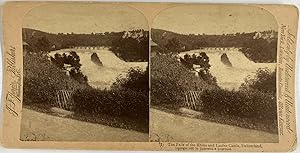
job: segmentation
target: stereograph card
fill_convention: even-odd
[[[296,146],[295,101],[295,61],[298,21],[298,9],[291,5],[228,4],[170,3],[128,3],[96,2],[7,2],[2,7],[3,53],[3,77],[1,145],[10,148],[90,149],[101,150],[151,150],[174,151],[255,151],[284,152],[294,150]]]

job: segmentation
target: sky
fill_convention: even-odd
[[[153,21],[152,28],[162,29],[179,33],[184,34],[227,34],[241,32],[249,32],[271,30],[277,30],[277,22],[275,18],[267,11],[258,7],[242,5],[237,6],[227,5],[186,5],[184,6],[178,6],[166,9],[160,12]]]
[[[37,7],[28,12],[25,16],[23,22],[23,28],[29,28],[39,30],[46,32],[55,33],[90,33],[115,32],[132,30],[137,29],[143,29],[148,30],[148,24],[145,17],[141,13],[135,9],[130,7],[113,4],[107,4],[79,3],[61,3],[59,4],[48,4]]]

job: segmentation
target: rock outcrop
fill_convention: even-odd
[[[226,53],[223,53],[221,57],[221,62],[227,66],[232,67],[232,64],[229,59]]]
[[[100,60],[97,54],[95,53],[94,52],[91,56],[91,59],[96,65],[103,66],[103,64]]]

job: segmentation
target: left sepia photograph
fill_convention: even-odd
[[[149,70],[148,66],[149,56],[149,32],[147,20],[138,10],[122,4],[64,3],[42,5],[34,8],[24,16],[22,29],[23,51],[23,102],[20,140],[25,141],[94,141],[125,142],[149,142]]]

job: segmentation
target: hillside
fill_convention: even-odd
[[[149,32],[141,29],[137,30],[117,32],[93,33],[89,34],[61,33],[55,34],[27,28],[22,28],[23,41],[29,44],[31,50],[35,52],[39,52],[41,48],[44,51],[50,51],[68,48],[78,46],[101,46],[110,48],[115,54],[121,58],[126,61],[148,61],[148,56],[149,58],[148,51],[149,47],[148,43],[149,37],[148,39]]]
[[[221,35],[191,34],[181,34],[173,32],[160,29],[151,29],[151,37],[154,42],[158,44],[158,48],[162,49],[165,53],[172,52],[179,52],[192,50],[199,49],[205,47],[240,47],[242,52],[251,60],[258,63],[265,62],[276,62],[277,46],[277,38],[278,32],[272,31],[273,30],[268,31],[245,33],[225,34]]]

